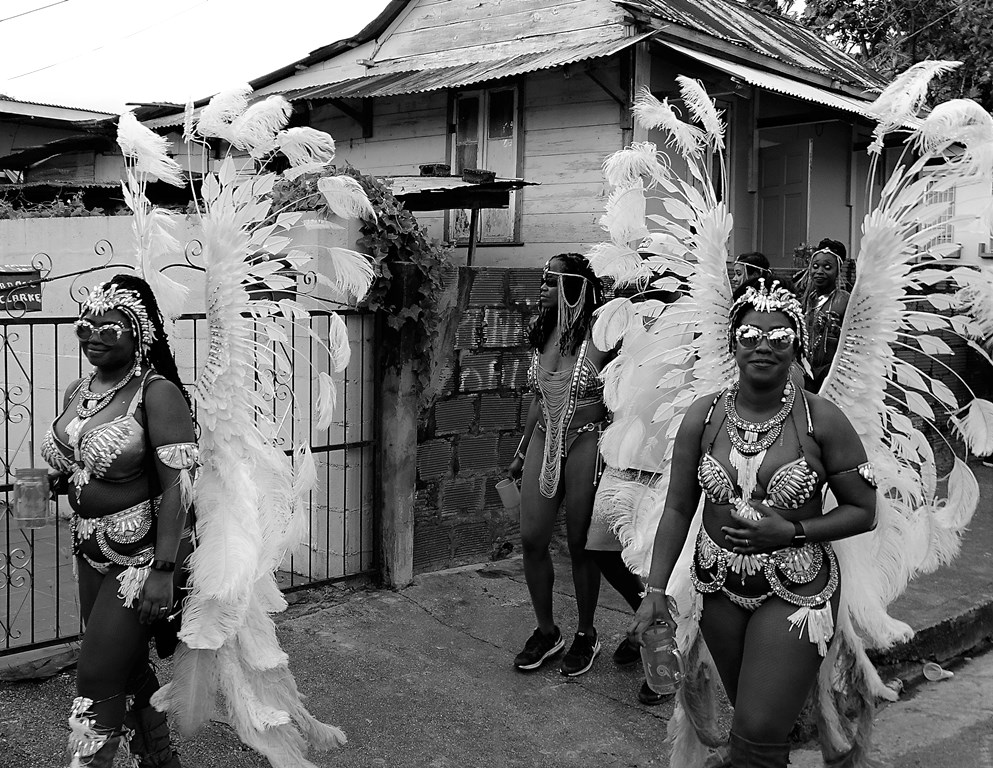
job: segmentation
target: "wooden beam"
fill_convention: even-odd
[[[327,101],[344,114],[357,122],[362,128],[362,134],[363,138],[371,138],[373,135],[373,106],[371,97],[362,99],[360,109],[356,109],[352,107],[343,100],[336,98],[329,98]]]

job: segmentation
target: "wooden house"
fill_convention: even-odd
[[[860,157],[869,125],[863,109],[883,83],[879,76],[790,20],[751,9],[733,0],[393,0],[373,22],[351,39],[340,40],[252,83],[259,96],[281,92],[295,104],[294,121],[330,131],[338,143],[338,159],[373,175],[416,176],[422,164],[449,164],[454,175],[476,167],[539,184],[512,192],[507,208],[481,211],[474,263],[485,266],[536,265],[560,251],[582,251],[605,237],[597,222],[607,195],[599,167],[606,155],[632,141],[657,140],[632,123],[630,105],[642,87],[659,96],[678,96],[674,79],[679,73],[700,79],[725,111],[728,128],[729,199],[735,222],[731,251],[763,250],[777,266],[790,266],[795,245],[827,236],[856,243],[865,170]],[[464,245],[468,242],[468,214],[458,211],[417,213],[434,236]],[[181,113],[150,120],[148,125],[167,132],[181,126]]]

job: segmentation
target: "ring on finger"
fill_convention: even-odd
[[[746,547],[749,547],[750,545],[749,539],[745,538],[747,539],[744,539],[744,543]]]

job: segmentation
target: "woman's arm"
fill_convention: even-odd
[[[876,489],[856,471],[849,471],[868,461],[865,450],[859,437],[852,424],[839,408],[829,401],[819,397],[809,397],[815,435],[821,450],[821,457],[828,479],[828,483],[839,505],[818,517],[803,521],[801,525],[807,541],[832,541],[870,531],[875,525]]]
[[[675,627],[665,599],[664,591],[685,541],[699,501],[701,490],[697,481],[697,467],[700,457],[704,421],[713,404],[713,395],[697,401],[687,410],[676,436],[671,465],[668,491],[662,516],[655,536],[650,574],[647,580],[645,597],[628,632],[629,636],[640,645],[642,632],[658,618]]]
[[[49,485],[53,497],[60,495],[64,495],[68,493],[68,476],[65,474],[54,469],[50,469],[48,473]],[[83,378],[78,378],[71,383],[64,392],[62,406],[64,411],[69,405],[73,397],[78,390]]]
[[[185,399],[175,384],[166,380],[158,379],[149,384],[144,397],[144,402],[148,440],[153,452],[153,463],[162,492],[157,514],[157,532],[154,558],[157,565],[149,573],[139,606],[139,619],[144,622],[159,618],[158,611],[163,606],[171,608],[173,575],[169,563],[176,567],[176,560],[186,522],[187,510],[183,492],[183,473],[192,471],[195,458],[195,435],[192,417]],[[166,464],[158,449],[185,444],[188,448],[179,450],[187,459],[183,461],[170,460]]]
[[[508,469],[508,474],[512,477],[517,478],[522,474],[524,463],[524,458],[536,425],[541,406],[538,393],[536,392],[530,404],[525,424],[525,429],[514,458]]]

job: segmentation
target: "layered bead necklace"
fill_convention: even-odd
[[[725,396],[726,428],[731,444],[729,460],[736,471],[742,496],[737,506],[740,515],[756,521],[762,517],[747,505],[757,484],[757,475],[768,450],[780,436],[785,422],[791,412],[795,399],[795,388],[788,380],[782,400],[784,406],[769,419],[759,423],[749,422],[740,417],[736,409],[736,397],[739,390],[739,383],[735,383]],[[739,434],[739,430],[745,434]]]
[[[118,382],[105,392],[94,394],[90,388],[98,371],[95,370],[89,375],[80,389],[80,397],[76,405],[76,412],[79,419],[88,419],[108,405],[116,394],[128,384],[139,372],[139,364],[137,360],[131,370]]]

